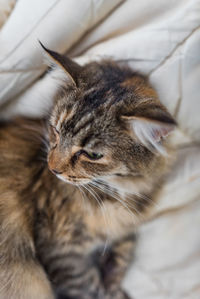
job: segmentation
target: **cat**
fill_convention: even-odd
[[[176,126],[174,119],[160,102],[156,93],[145,77],[133,71],[127,66],[120,66],[113,61],[91,62],[82,67],[71,59],[46,48],[41,44],[48,57],[52,69],[49,74],[55,80],[55,95],[53,107],[49,117],[43,120],[20,118],[7,123],[2,123],[0,127],[0,289],[0,299],[46,299],[57,298],[90,299],[94,298],[105,299],[124,299],[130,296],[121,288],[121,282],[132,259],[135,240],[134,230],[143,220],[152,208],[169,167],[171,160],[168,147],[167,136]]]

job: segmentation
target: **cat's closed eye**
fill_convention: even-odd
[[[98,160],[102,158],[103,158],[103,154],[94,152],[89,152],[85,150],[81,150],[75,153],[75,157],[77,158],[82,155],[83,155],[90,159],[91,160]]]
[[[84,153],[89,159],[94,160],[98,160],[102,158],[103,156],[104,155],[100,153],[90,152],[84,151]]]

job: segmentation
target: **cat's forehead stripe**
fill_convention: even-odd
[[[66,117],[68,113],[67,111],[63,111],[57,121],[56,128],[58,130],[60,130],[61,124]]]
[[[68,110],[63,111],[58,119],[56,126],[56,129],[59,130],[60,130],[62,123],[68,120],[72,117],[74,113],[73,109],[69,110],[71,111],[66,111]]]
[[[89,127],[90,127],[93,122],[94,118],[90,115],[89,114],[82,118],[82,121],[78,122],[75,126],[73,132],[74,135],[77,135],[80,131],[84,129],[85,130]]]

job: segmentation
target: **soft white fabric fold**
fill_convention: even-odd
[[[18,0],[12,13],[0,32],[0,103],[2,104],[13,98],[23,90],[44,72],[45,68],[42,62],[41,48],[38,42],[38,38],[47,46],[62,53],[66,51],[76,42],[80,39],[82,35],[100,21],[119,4],[121,0],[100,0],[87,1],[81,0],[28,0]]]

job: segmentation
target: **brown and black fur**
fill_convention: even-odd
[[[148,84],[146,79],[127,68],[121,68],[113,62],[94,62],[82,67],[52,51],[45,49],[53,60],[66,72],[66,80],[62,79],[56,93],[54,106],[49,120],[32,120],[22,119],[1,126],[0,133],[0,299],[38,299],[63,298],[90,299],[94,298],[117,299],[128,298],[120,285],[132,257],[135,240],[133,233],[134,229],[152,206],[155,194],[159,190],[168,167],[169,156],[164,156],[149,148],[140,141],[131,128],[130,122],[132,118],[155,122],[171,128],[175,123],[167,111],[160,103],[155,92]],[[90,159],[89,151],[103,154],[102,158]],[[124,196],[116,186],[124,187]],[[159,140],[164,148],[164,140]],[[55,176],[61,176],[64,182]]]

